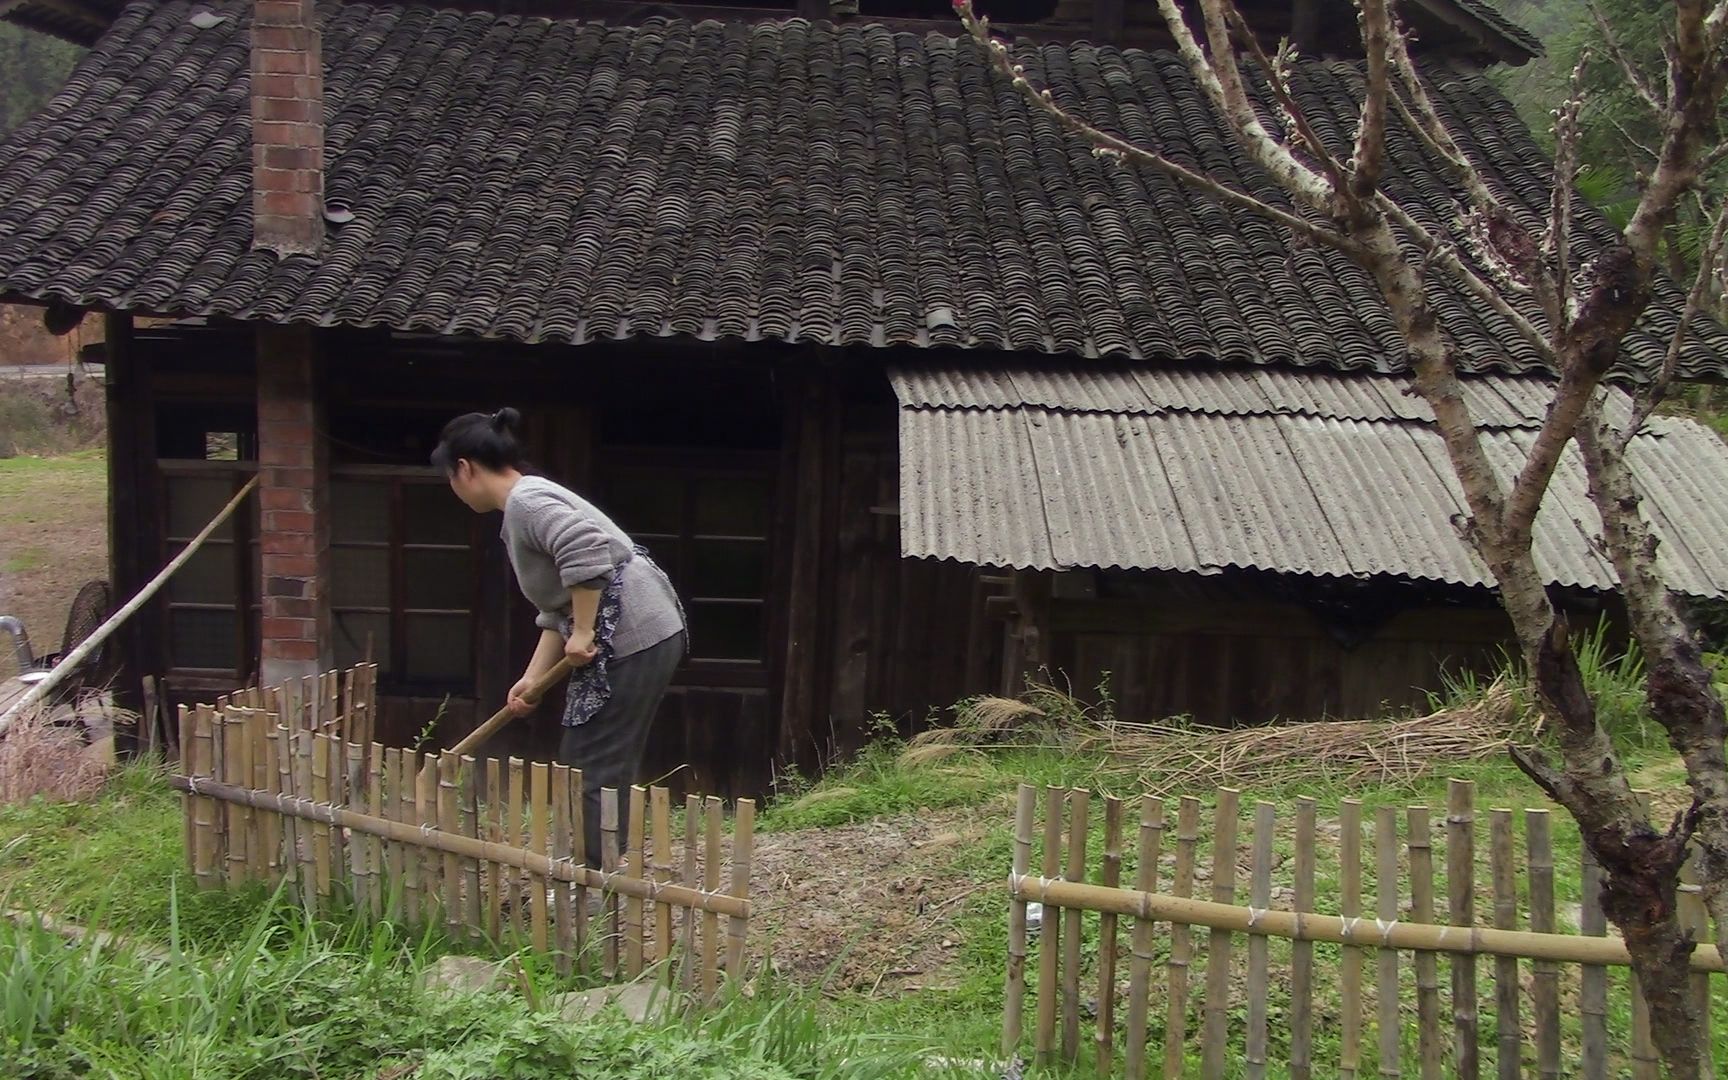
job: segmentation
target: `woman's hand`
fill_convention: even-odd
[[[535,708],[537,703],[530,703],[527,699],[527,694],[535,681],[533,677],[525,676],[512,686],[507,695],[506,706],[512,716],[521,717],[531,712]]]
[[[576,628],[564,644],[564,653],[573,668],[581,668],[592,662],[597,654],[594,629]]]

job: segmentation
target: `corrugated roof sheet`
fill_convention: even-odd
[[[902,346],[1379,371],[1403,368],[1405,347],[1373,281],[1342,253],[1297,243],[1263,219],[1229,209],[1158,174],[1101,161],[1003,84],[971,38],[795,20],[752,24],[650,20],[633,27],[410,6],[321,3],[328,196],[353,208],[314,258],[252,250],[248,42],[252,5],[244,0],[129,4],[44,111],[0,143],[0,295],[134,311],[571,344],[659,336],[863,347]],[[1015,60],[1078,114],[1286,209],[1290,199],[1236,150],[1178,56],[1070,42],[1014,45]],[[1551,166],[1510,103],[1478,70],[1435,63],[1424,70],[1467,151],[1526,222],[1539,222],[1550,201]],[[1538,370],[1543,362],[1504,318],[1435,276],[1433,308],[1470,370]],[[1316,127],[1347,157],[1364,76],[1356,63],[1306,58],[1292,66],[1289,88]],[[1459,213],[1447,171],[1394,116],[1388,137],[1387,190],[1421,220],[1446,225]],[[1626,347],[1636,367],[1662,361],[1682,296],[1667,281]],[[1728,334],[1701,322],[1681,364],[1685,375],[1727,372]],[[1581,206],[1572,251],[1589,260],[1614,237],[1606,219]],[[203,8],[226,18],[201,28],[191,16]],[[1255,89],[1267,116],[1278,112],[1263,85]]]
[[[1264,372],[1278,397],[1222,406],[1225,393],[1247,392],[1236,371],[1215,382],[1197,373],[1111,373],[1093,380],[1071,370],[1044,381],[1019,368],[1012,372],[896,371],[893,380],[900,397],[902,547],[905,554],[1021,568],[1114,567],[1209,573],[1238,568],[1333,577],[1389,576],[1473,586],[1490,585],[1489,573],[1450,524],[1466,507],[1437,432],[1419,416],[1398,415],[1406,379]],[[1633,445],[1629,460],[1663,542],[1659,557],[1671,586],[1692,596],[1728,595],[1728,445],[1695,423],[1672,419],[1655,422]],[[1537,566],[1553,584],[1595,591],[1615,588],[1616,576],[1594,546],[1596,513],[1586,498],[1584,470],[1574,447],[1563,461],[1534,532]],[[1503,477],[1511,477],[1526,455],[1549,390],[1540,379],[1471,380],[1469,395],[1511,421],[1486,432],[1489,454]],[[1182,390],[1156,405],[1134,404],[1128,385]],[[1012,400],[1009,385],[1028,388],[1023,400]]]

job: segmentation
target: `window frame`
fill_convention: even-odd
[[[254,572],[261,531],[259,500],[255,492],[230,519],[232,537],[206,539],[203,551],[230,547],[236,602],[229,604],[171,600],[171,589],[164,592],[158,611],[164,659],[168,674],[181,677],[237,680],[237,685],[252,677],[259,667],[262,626],[261,583]],[[165,565],[183,549],[193,536],[177,536],[171,532],[171,487],[174,479],[203,479],[228,477],[230,498],[256,474],[257,462],[249,459],[209,460],[157,457],[157,511],[161,527],[158,539],[159,565]],[[203,667],[180,663],[174,648],[174,614],[178,611],[235,611],[246,613],[238,622],[238,645],[235,668]]]

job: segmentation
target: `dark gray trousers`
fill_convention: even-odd
[[[609,786],[619,791],[618,840],[621,854],[626,849],[629,832],[629,788],[637,779],[654,716],[674,673],[685,652],[686,633],[682,632],[653,646],[611,663],[607,673],[611,692],[606,704],[583,724],[564,728],[558,755],[560,763],[582,770],[584,841],[588,866],[601,867],[601,789]]]

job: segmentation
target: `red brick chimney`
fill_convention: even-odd
[[[251,107],[253,130],[254,247],[285,255],[317,253],[324,231],[322,44],[313,0],[255,0],[251,52]]]

